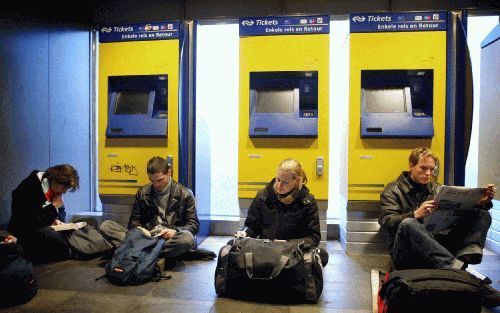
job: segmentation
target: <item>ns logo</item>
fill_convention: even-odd
[[[363,16],[355,16],[351,19],[355,22],[363,22],[367,19]]]
[[[103,27],[101,30],[102,32],[109,33],[112,31],[111,27]]]
[[[252,20],[244,20],[240,23],[244,26],[252,26],[255,22]]]

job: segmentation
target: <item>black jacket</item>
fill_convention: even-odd
[[[54,221],[58,217],[63,223],[66,215],[64,207],[59,208],[59,215],[56,208],[51,204],[43,207],[46,201],[45,195],[42,190],[41,183],[37,175],[39,171],[35,170],[26,178],[22,181],[12,193],[11,216],[8,228],[9,232],[11,233],[22,241],[31,236],[37,230],[43,227],[50,226]]]
[[[199,222],[195,206],[195,200],[191,190],[172,180],[166,213],[172,217],[172,223],[176,230],[185,230],[189,231],[194,235],[198,234],[199,226]],[[139,226],[152,230],[158,223],[158,218],[159,212],[158,207],[154,198],[154,192],[152,184],[150,183],[138,189],[129,221],[129,229]]]
[[[381,227],[387,232],[389,247],[392,250],[395,235],[399,225],[405,218],[414,218],[414,210],[418,209],[423,202],[430,198],[434,198],[438,191],[441,185],[431,182],[423,186],[421,185],[420,191],[418,184],[411,181],[410,172],[403,172],[396,180],[389,183],[380,195],[382,212],[378,221]]]
[[[317,203],[313,195],[309,193],[308,187],[303,186],[299,194],[290,205],[286,205],[278,200],[273,188],[274,178],[267,187],[258,192],[249,209],[247,217],[245,221],[246,232],[248,236],[253,237],[259,236],[264,239],[278,239],[283,240],[298,239],[302,239],[306,245],[314,246],[318,246],[320,239],[320,229],[318,208]]]

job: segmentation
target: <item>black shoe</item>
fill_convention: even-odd
[[[164,270],[169,270],[173,269],[176,265],[176,259],[172,258],[165,258]]]
[[[467,264],[480,264],[482,260],[482,254],[478,253],[472,253],[470,254],[466,254],[458,256],[457,258]]]
[[[494,288],[489,284],[484,284],[483,282],[481,289],[483,293],[483,306],[489,308],[493,308],[499,306],[500,306],[500,292]]]

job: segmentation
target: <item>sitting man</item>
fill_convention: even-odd
[[[66,215],[63,198],[63,194],[68,190],[74,193],[79,187],[79,176],[77,171],[73,166],[66,164],[50,167],[43,172],[35,170],[26,178],[22,181],[12,193],[11,215],[8,230],[19,239],[19,244],[23,247],[26,257],[34,262],[44,262],[68,259],[72,254],[64,233],[56,231],[49,226],[64,224]]]
[[[477,264],[481,263],[486,236],[492,219],[488,210],[493,206],[491,201],[496,195],[494,184],[485,185],[482,197],[474,208],[467,210],[455,211],[455,219],[451,227],[445,231],[433,232],[427,230],[424,223],[424,219],[435,212],[437,206],[433,199],[441,186],[433,181],[432,173],[439,159],[427,148],[416,148],[411,153],[409,159],[409,172],[404,172],[394,181],[388,184],[381,194],[381,202],[382,214],[378,221],[382,228],[387,231],[390,255],[396,269],[429,268],[448,268],[465,269],[468,264]],[[491,295],[496,298],[496,305],[498,305],[498,292]]]
[[[160,157],[154,157],[147,163],[147,172],[150,182],[137,191],[128,225],[129,229],[139,227],[146,233],[152,236],[160,236],[166,240],[161,255],[167,259],[167,265],[172,266],[176,258],[186,253],[195,246],[195,236],[199,229],[199,221],[197,215],[194,196],[190,190],[172,179],[172,170],[166,160]],[[126,230],[116,223],[108,220],[102,223],[100,230],[116,247],[125,237]]]
[[[423,223],[424,219],[435,211],[437,207],[433,199],[441,186],[433,181],[432,173],[438,160],[436,156],[427,148],[416,148],[411,153],[409,159],[409,172],[404,172],[394,181],[388,184],[381,195],[382,215],[379,219],[379,225],[388,232],[390,252],[395,267],[399,269],[418,268],[465,268],[467,264],[477,264],[481,262],[484,245],[488,229],[492,220],[488,210],[493,206],[491,201],[495,196],[495,185],[487,185],[484,189],[484,195],[473,210],[464,210],[452,229],[444,232],[434,233],[427,231]]]

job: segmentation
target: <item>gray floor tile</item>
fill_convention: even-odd
[[[255,312],[262,313],[290,313],[290,306],[284,305],[276,305],[264,304],[249,302],[233,300],[227,301],[222,300],[216,302],[213,307],[210,313],[251,313]]]
[[[186,301],[183,299],[177,299],[167,298],[167,299],[152,297],[144,297],[139,302],[132,310],[133,313],[156,313],[163,312],[190,313],[209,313],[213,306],[213,301],[196,301],[194,300]]]

